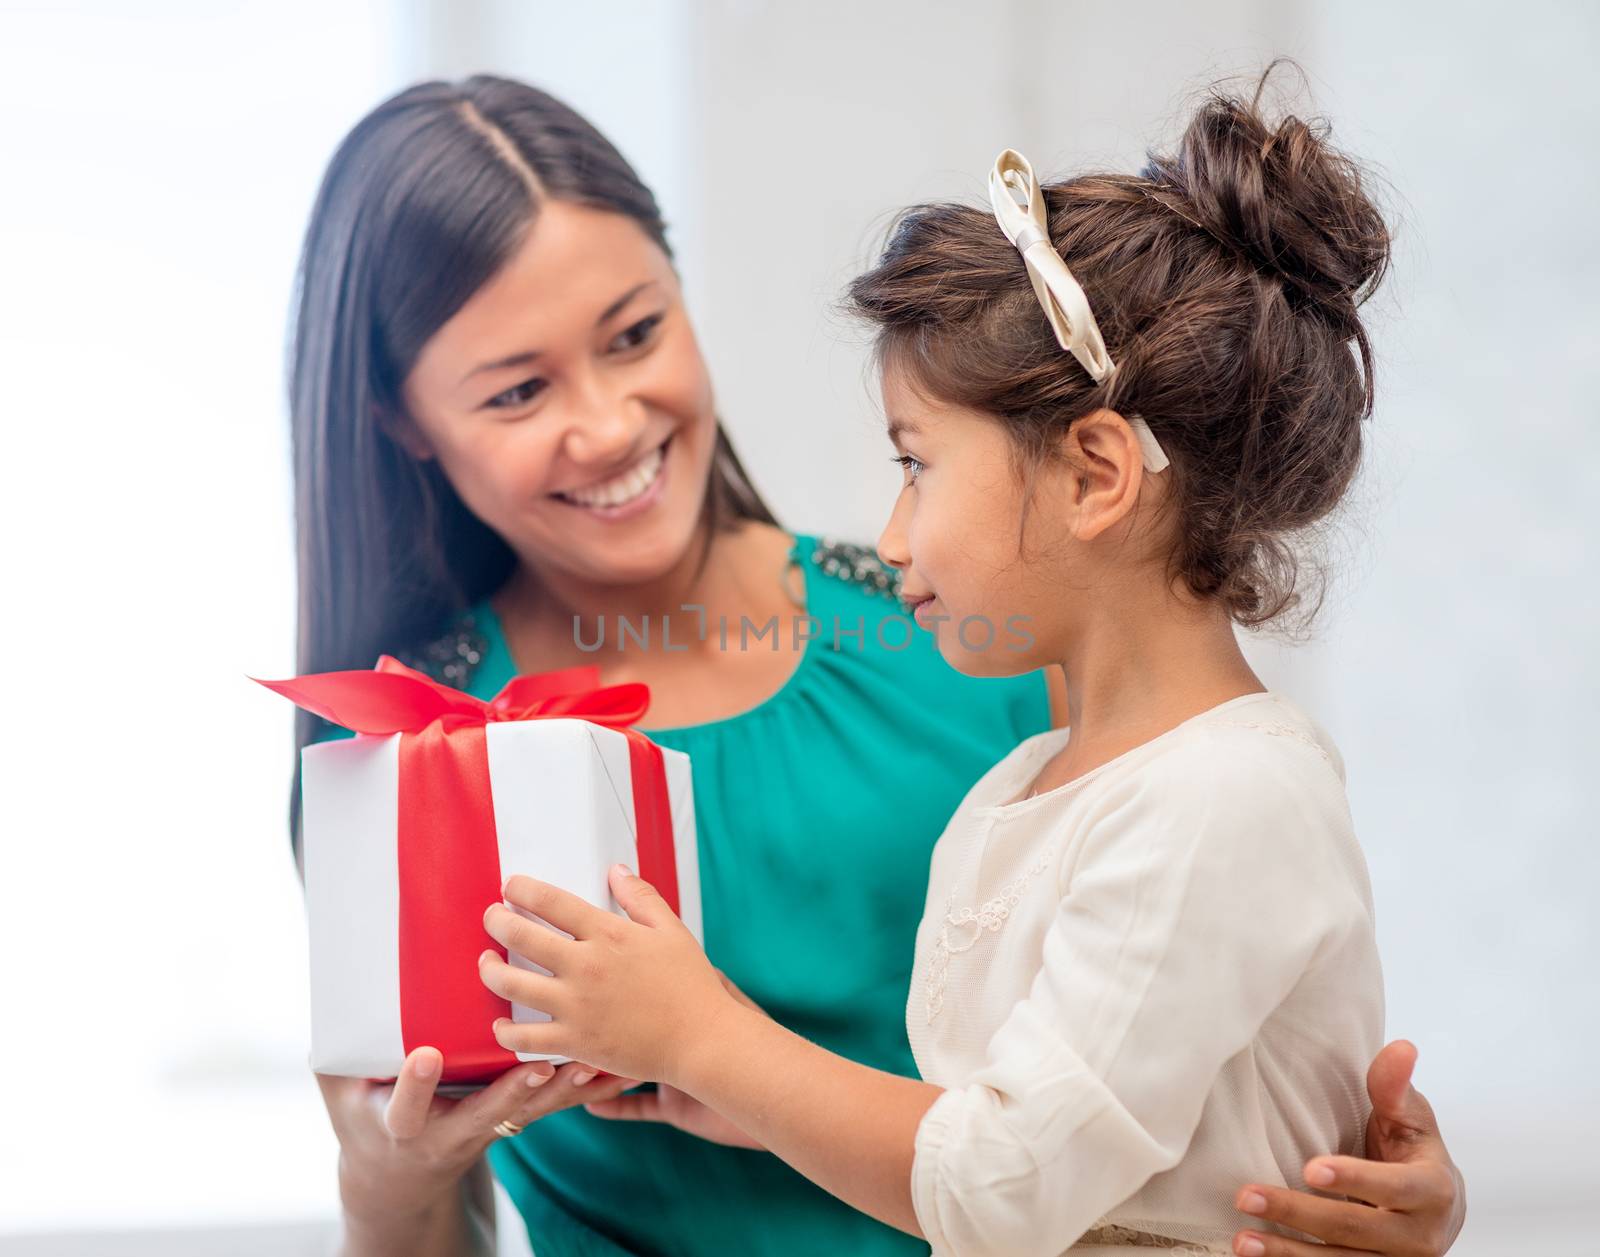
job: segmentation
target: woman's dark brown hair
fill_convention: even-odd
[[[417,462],[391,436],[383,418],[401,413],[401,386],[426,342],[513,255],[546,200],[565,201],[628,216],[670,256],[664,223],[653,195],[614,147],[580,115],[542,91],[514,81],[480,75],[458,83],[422,82],[382,103],[356,125],[332,157],[312,211],[299,269],[290,371],[299,597],[297,667],[300,673],[371,667],[379,654],[411,651],[445,629],[450,618],[495,590],[510,575],[515,559],[506,544],[466,508],[435,462]],[[773,520],[719,424],[706,509],[712,528],[740,519]],[[317,734],[317,718],[300,711],[296,728],[296,780],[290,824],[298,801],[298,751]]]
[[[1088,174],[1045,188],[1051,238],[1087,294],[1118,372],[1100,386],[1055,341],[1018,256],[988,210],[944,203],[914,207],[901,216],[877,265],[850,285],[849,305],[876,327],[879,361],[903,370],[928,396],[995,416],[1011,434],[1026,466],[1052,456],[1073,421],[1102,407],[1144,417],[1172,461],[1168,507],[1175,515],[1172,573],[1200,597],[1218,600],[1241,625],[1262,625],[1305,601],[1297,538],[1332,513],[1354,478],[1373,401],[1371,348],[1357,311],[1388,268],[1391,239],[1357,165],[1329,145],[1325,125],[1263,116],[1260,88],[1252,101],[1214,92],[1197,110],[1172,156],[1153,156],[1141,175]]]

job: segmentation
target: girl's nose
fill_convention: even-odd
[[[895,506],[877,542],[876,551],[881,561],[894,569],[903,570],[910,566],[909,548],[907,543],[905,521],[907,496],[903,491],[896,501]]]

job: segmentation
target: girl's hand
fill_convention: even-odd
[[[710,1142],[733,1147],[761,1150],[763,1146],[737,1126],[685,1092],[666,1084],[657,1084],[657,1091],[626,1095],[585,1105],[587,1111],[594,1116],[611,1120],[656,1122],[666,1124]]]
[[[611,1120],[660,1122],[711,1142],[728,1146],[764,1150],[764,1146],[733,1123],[685,1092],[666,1084],[658,1084],[655,1092],[626,1095],[585,1105],[591,1115]],[[767,1014],[718,969],[718,977],[730,995],[750,1009]]]
[[[457,1188],[488,1146],[500,1137],[494,1127],[503,1120],[523,1127],[549,1113],[591,1101],[606,1101],[636,1083],[620,1077],[588,1085],[596,1071],[575,1062],[555,1071],[548,1062],[533,1062],[508,1071],[483,1089],[458,1100],[436,1095],[443,1056],[432,1047],[419,1047],[409,1054],[394,1084],[325,1075],[316,1076],[340,1146],[340,1190],[348,1230],[376,1236],[401,1235],[418,1220],[466,1207]],[[380,1242],[379,1250],[406,1251]]]
[[[495,950],[484,951],[478,964],[484,985],[503,998],[550,1014],[551,1022],[518,1024],[504,1018],[495,1023],[496,1040],[511,1050],[567,1056],[631,1078],[674,1083],[687,1057],[737,1002],[695,939],[653,887],[619,864],[611,870],[610,887],[629,919],[623,919],[557,887],[520,875],[506,883],[505,900],[555,927],[550,930],[497,903],[485,913],[485,929],[501,944],[550,971],[551,977],[511,966]]]
[[[1398,1040],[1384,1048],[1370,1066],[1367,1082],[1374,1109],[1367,1125],[1366,1148],[1368,1159],[1334,1156],[1315,1158],[1305,1168],[1306,1182],[1318,1190],[1343,1194],[1351,1201],[1334,1200],[1284,1188],[1253,1185],[1242,1188],[1235,1205],[1245,1212],[1314,1236],[1325,1244],[1311,1244],[1253,1231],[1241,1231],[1234,1237],[1234,1252],[1242,1257],[1347,1257],[1354,1254],[1387,1254],[1393,1257],[1439,1257],[1455,1242],[1465,1219],[1465,1185],[1440,1136],[1430,1104],[1410,1085],[1417,1052],[1412,1044]]]

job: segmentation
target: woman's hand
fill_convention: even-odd
[[[523,1127],[551,1112],[591,1101],[605,1101],[637,1083],[621,1077],[589,1084],[596,1071],[575,1062],[555,1070],[545,1061],[515,1067],[481,1090],[458,1100],[436,1095],[443,1060],[436,1048],[420,1047],[409,1054],[394,1084],[318,1074],[318,1082],[340,1145],[340,1192],[345,1214],[346,1253],[470,1253],[484,1248],[484,1237],[492,1235],[492,1216],[473,1217],[462,1183],[489,1145],[501,1137],[494,1127],[503,1120]]]
[[[610,886],[627,919],[591,905],[576,895],[524,876],[513,876],[505,886],[505,900],[556,928],[530,921],[502,904],[491,905],[485,915],[485,928],[499,943],[549,971],[551,977],[512,966],[491,948],[480,955],[480,973],[487,988],[504,998],[550,1014],[552,1022],[518,1024],[504,1018],[495,1023],[496,1040],[511,1050],[568,1056],[632,1078],[675,1084],[690,1052],[716,1030],[716,1024],[729,1008],[744,1017],[735,998],[696,940],[654,888],[620,864],[611,870]]]
[[[1242,1211],[1316,1237],[1325,1243],[1311,1244],[1260,1232],[1242,1231],[1234,1237],[1234,1251],[1242,1257],[1351,1257],[1355,1254],[1387,1254],[1391,1257],[1439,1257],[1455,1242],[1465,1218],[1465,1183],[1441,1140],[1431,1106],[1410,1084],[1418,1052],[1409,1042],[1397,1041],[1385,1047],[1369,1068],[1367,1084],[1373,1107],[1366,1134],[1367,1159],[1337,1156],[1317,1157],[1304,1170],[1306,1182],[1320,1191],[1339,1193],[1351,1199],[1345,1202],[1285,1188],[1251,1185],[1242,1189],[1235,1203]]]

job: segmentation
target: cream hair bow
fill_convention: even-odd
[[[1039,302],[1061,347],[1072,354],[1097,384],[1106,382],[1116,373],[1084,291],[1050,241],[1042,190],[1026,157],[1009,148],[1000,154],[989,177],[990,200],[998,223],[1010,243],[1020,252]],[[1124,416],[1140,442],[1144,469],[1155,474],[1167,468],[1170,462],[1144,419],[1136,414]]]

